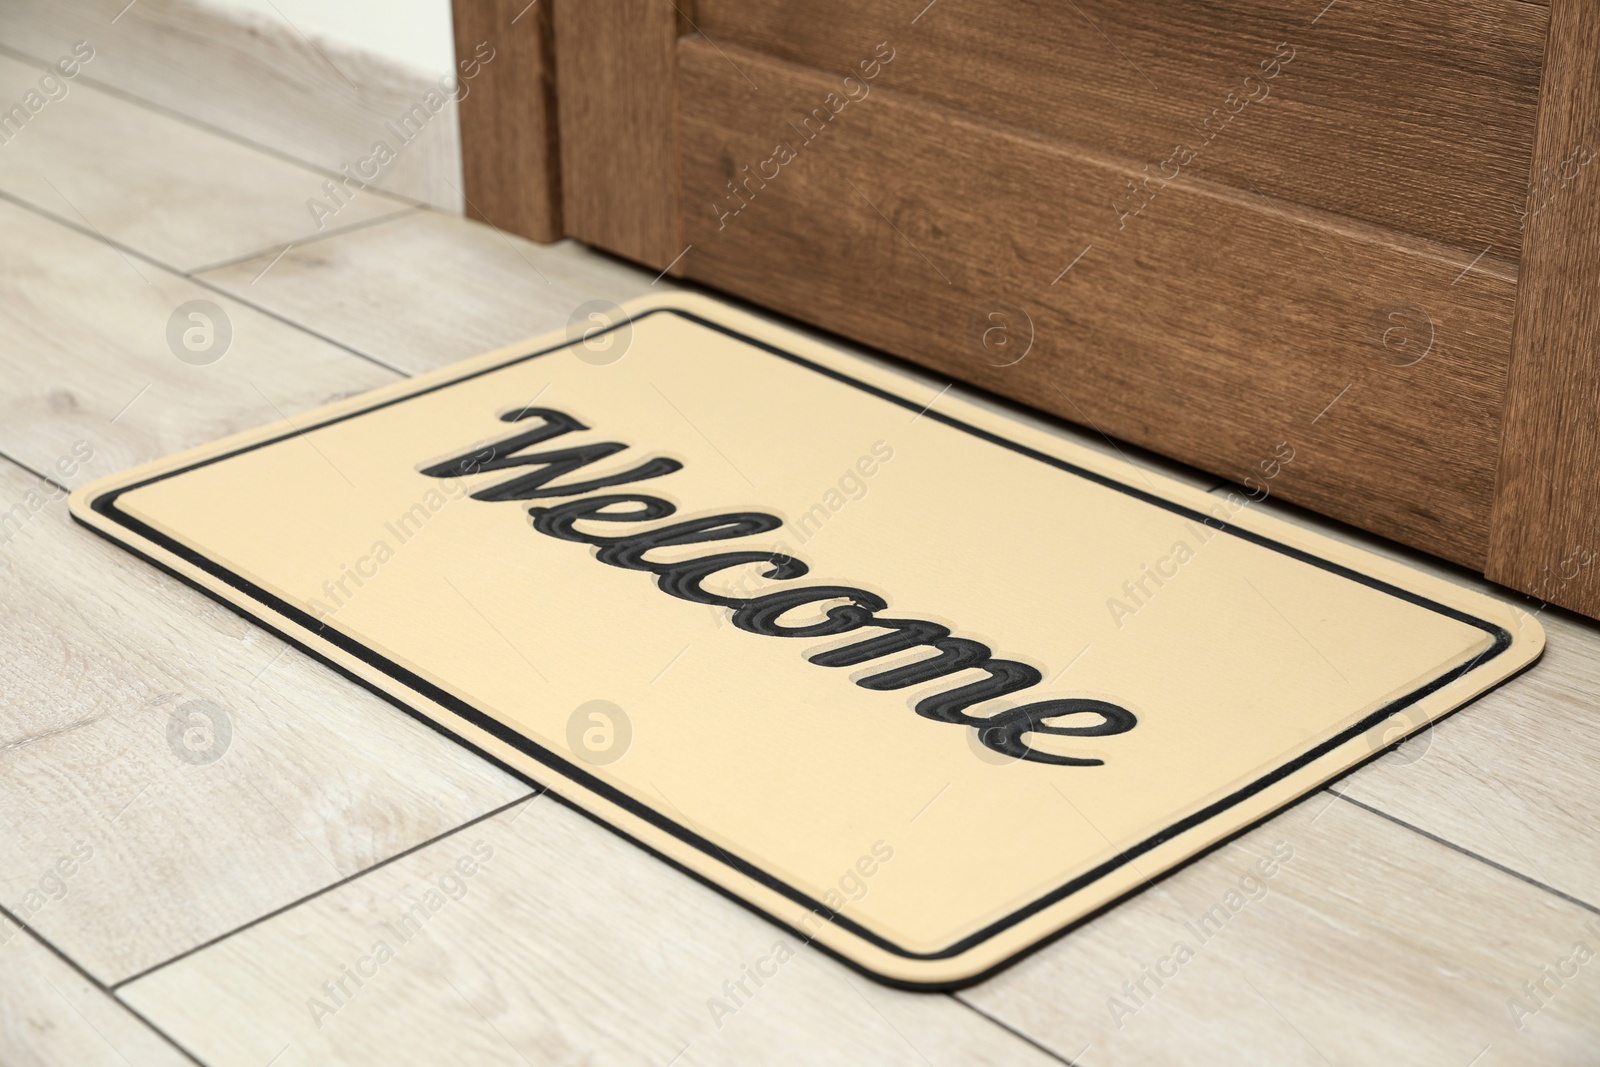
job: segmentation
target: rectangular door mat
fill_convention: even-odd
[[[974,980],[1477,696],[1537,658],[1544,640],[1536,623],[1507,606],[1258,513],[1242,495],[1214,496],[1097,453],[710,300],[678,294],[614,310],[564,334],[511,347],[95,483],[72,494],[74,517],[551,789],[567,801],[870,974],[905,987],[947,988]],[[1265,472],[1295,460],[1287,440],[1262,459]]]

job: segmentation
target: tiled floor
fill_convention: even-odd
[[[786,933],[654,859],[69,521],[61,488],[558,326],[586,299],[620,300],[668,283],[572,244],[544,246],[373,194],[319,232],[303,205],[326,175],[81,83],[0,150],[0,509],[22,517],[0,531],[0,1064],[760,1063],[1558,1064],[1600,1059],[1600,627],[1548,610],[1546,659],[1468,709],[976,987],[954,996],[891,991],[806,948],[728,1015],[707,1006]],[[201,367],[176,358],[167,337],[175,308],[207,300],[233,334],[225,356]],[[1261,855],[1283,860],[1221,930],[1175,962],[1189,920],[1234,892]],[[400,942],[386,925],[466,859],[474,861],[421,932]],[[0,98],[37,75],[24,61],[0,58]],[[170,738],[195,724],[207,731],[199,752]],[[1464,582],[1469,577],[1378,545]]]

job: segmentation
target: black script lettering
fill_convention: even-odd
[[[739,512],[702,517],[628,535],[590,539],[590,543],[602,546],[597,553],[597,559],[610,565],[639,570],[652,570],[656,565],[643,559],[643,554],[653,548],[703,543],[766,533],[781,527],[782,521],[771,514],[759,512]]]
[[[518,462],[525,464],[543,464],[545,469],[525,474],[506,482],[472,493],[472,498],[489,502],[521,500],[574,495],[594,490],[657,477],[677,471],[683,466],[679,461],[666,457],[654,457],[627,471],[580,482],[545,488],[546,483],[625,449],[625,445],[609,441],[605,443],[539,453],[518,458]]]
[[[916,619],[874,619],[871,625],[891,627],[891,633],[811,656],[810,662],[829,667],[851,666],[918,647],[932,647],[938,654],[916,662],[857,680],[857,685],[874,690],[904,689],[969,669],[985,671],[989,677],[919,701],[915,707],[917,714],[938,721],[972,726],[984,721],[965,714],[966,707],[1036,685],[1043,677],[1035,668],[1015,661],[993,658],[991,648],[977,641],[953,637],[946,627]]]
[[[1130,711],[1105,701],[1082,698],[1040,700],[980,717],[966,713],[969,707],[1039,685],[1042,673],[1026,663],[995,657],[987,644],[954,636],[947,627],[923,620],[877,617],[889,605],[882,597],[857,587],[835,585],[787,587],[745,598],[706,591],[703,583],[715,573],[739,566],[765,565],[760,575],[771,581],[788,581],[808,574],[808,564],[780,552],[753,550],[718,553],[685,560],[659,562],[645,558],[649,550],[723,541],[768,533],[784,525],[778,517],[758,510],[722,513],[619,534],[580,531],[578,523],[641,523],[672,517],[678,509],[669,500],[645,494],[608,493],[527,509],[534,530],[549,537],[592,546],[597,560],[611,566],[655,574],[658,587],[678,599],[729,608],[734,625],[749,632],[774,637],[821,638],[873,627],[889,631],[808,657],[810,662],[825,667],[849,667],[923,647],[934,653],[916,662],[889,667],[855,681],[859,687],[876,691],[898,690],[973,671],[987,676],[920,699],[913,710],[932,721],[974,727],[984,746],[1015,758],[1056,765],[1096,766],[1101,759],[1062,755],[1030,746],[1028,735],[1080,737],[1109,736],[1130,731],[1138,721]],[[608,441],[530,454],[525,449],[587,426],[555,409],[527,407],[501,416],[508,423],[538,417],[540,425],[420,469],[428,477],[450,478],[520,467],[537,468],[470,495],[482,501],[520,501],[576,495],[672,473],[683,466],[678,460],[657,456],[624,472],[559,486],[549,483],[624,450],[628,446]],[[819,621],[790,625],[783,617],[803,607],[843,601],[827,607]],[[1061,722],[1086,716],[1091,722]]]
[[[528,407],[500,415],[501,421],[512,422],[536,416],[543,420],[542,425],[493,443],[476,446],[470,451],[420,469],[422,474],[438,478],[467,476],[517,465],[511,457],[515,452],[572,431],[587,430],[587,426],[568,414],[553,409]]]
[[[1068,698],[1039,701],[1003,711],[977,724],[980,739],[987,748],[1017,758],[1057,765],[1090,766],[1104,765],[1101,759],[1065,756],[1034,748],[1022,739],[1030,733],[1064,736],[1109,736],[1128,732],[1138,723],[1136,717],[1126,709],[1104,701],[1082,698]],[[1053,725],[1048,720],[1085,714],[1097,716],[1100,721],[1086,725]]]
[[[988,673],[989,677],[921,700],[914,706],[917,714],[937,721],[967,725],[976,725],[982,721],[966,714],[965,709],[976,703],[1000,697],[1038,684],[1042,679],[1041,673],[1029,665],[1005,659],[991,659],[976,668]]]
[[[852,666],[919,647],[933,647],[939,654],[922,661],[861,679],[857,684],[871,690],[892,690],[914,685],[970,667],[979,666],[989,660],[992,650],[977,641],[953,638],[947,628],[923,620],[875,618],[870,625],[892,628],[890,633],[809,657],[809,662],[828,667]]]
[[[671,516],[676,510],[675,506],[664,499],[646,495],[607,494],[581,499],[550,507],[539,507],[528,509],[534,528],[545,535],[577,543],[595,544],[605,540],[603,536],[583,533],[575,528],[577,521],[622,522],[648,521]],[[628,511],[612,511],[607,509],[630,503],[637,504],[635,509]]]
[[[747,551],[714,555],[675,563],[654,565],[659,587],[670,595],[693,602],[735,608],[745,603],[744,598],[728,597],[709,592],[700,584],[713,573],[741,564],[768,563],[770,568],[762,572],[762,577],[772,580],[791,580],[809,573],[809,567],[803,562],[777,553]]]
[[[698,584],[714,572],[740,564],[767,562],[770,567],[762,576],[775,580],[788,580],[805,575],[810,569],[805,563],[776,552],[727,553],[675,562],[657,562],[645,559],[644,554],[653,548],[692,545],[764,533],[780,528],[783,522],[769,513],[747,512],[708,516],[618,536],[577,531],[575,523],[586,520],[613,522],[643,521],[670,516],[676,508],[668,502],[651,496],[613,494],[585,498],[558,505],[528,509],[536,530],[562,539],[598,546],[595,555],[599,561],[615,567],[656,573],[660,589],[683,600],[736,608],[746,601],[707,592]],[[626,512],[607,510],[630,502],[640,507]]]
[[[568,414],[553,409],[529,407],[500,416],[504,422],[519,421],[535,416],[543,420],[542,425],[421,469],[429,477],[457,477],[523,466],[542,468],[471,494],[472,498],[488,502],[523,500],[572,495],[670,474],[682,468],[682,462],[666,457],[653,457],[630,470],[577,483],[546,488],[548,483],[628,448],[620,442],[596,443],[539,453],[518,455],[525,449],[563,434],[588,428]]]
[[[780,590],[749,599],[733,613],[732,623],[745,631],[767,636],[813,638],[839,635],[872,623],[873,612],[887,608],[887,603],[872,593],[849,586],[819,586]],[[840,599],[850,602],[827,609],[823,621],[803,626],[784,626],[780,620],[783,615],[799,606]]]

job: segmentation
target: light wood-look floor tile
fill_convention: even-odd
[[[568,1064],[905,1064],[1044,1064],[1050,1058],[948,996],[895,992],[863,978],[551,799],[539,799],[473,827],[124,987],[127,1000],[216,1067],[260,1064],[278,1054],[277,1067],[379,1063]],[[740,981],[751,995],[730,997],[723,984]],[[758,967],[768,973],[758,988],[744,973]],[[708,1005],[715,997],[733,1010],[715,1017]],[[403,927],[403,918],[418,904],[421,918]],[[779,962],[775,949],[780,943],[795,954]]]
[[[1000,975],[959,995],[1082,1066],[1243,1064],[1499,1067],[1514,1064],[1547,1067],[1593,1063],[1600,1004],[1600,916],[1324,791],[1175,874]],[[1569,971],[1566,980],[1548,981],[1545,968]],[[1544,981],[1548,994],[1530,994],[1524,984]]]
[[[0,917],[0,1062],[9,1067],[174,1067],[193,1063],[123,1005],[94,985],[29,934],[4,917]]]
[[[308,199],[325,199],[326,175],[126,101],[76,79],[61,82],[66,94],[45,103],[0,149],[0,191],[184,272],[314,236],[326,228],[347,226],[410,208],[406,203],[370,190],[355,195],[336,214],[319,219],[307,208]],[[51,71],[0,55],[0,99],[9,104],[37,87]]]
[[[64,500],[47,485],[9,464],[0,464],[0,511],[28,516],[0,527],[0,708],[0,900],[99,979],[112,984],[527,793],[527,786],[200,595],[71,523]]]
[[[1600,659],[1600,624],[1508,591],[1461,569],[1270,499],[1259,508],[1465,586],[1498,596],[1532,614],[1546,630],[1546,653],[1529,670],[1335,784],[1337,791],[1600,909]]]
[[[223,296],[10,202],[0,201],[0,426],[0,451],[72,487],[98,476],[300,412],[334,398],[362,392],[395,379],[389,371]],[[206,366],[183,361],[169,347],[168,329],[183,304],[206,300],[225,317],[232,340],[224,355]],[[81,441],[93,449],[93,458],[67,474],[60,465]],[[183,313],[179,326],[181,330],[202,328]],[[212,336],[221,339],[220,318]]]
[[[462,205],[459,125],[453,100],[404,142],[386,127],[422,102],[438,82],[433,74],[319,37],[316,43],[287,17],[288,5],[216,4],[201,0],[6,0],[0,42],[41,62],[53,62],[80,38],[93,42],[97,54],[81,77],[331,173],[360,163],[380,138],[398,152],[374,181],[378,187],[459,213]]]
[[[98,978],[112,984],[524,795],[529,787],[239,617],[72,523],[61,495],[11,464],[0,462],[0,540],[0,780],[0,901]]]
[[[543,246],[470,220],[425,210],[292,249],[265,270],[276,251],[204,274],[206,281],[408,373],[418,373],[553,330],[564,330],[579,308],[592,301],[619,303],[652,290],[653,275],[591,251],[571,241]],[[670,287],[665,279],[656,288]]]
[[[1557,609],[1549,609],[1537,615],[1547,634],[1546,654],[1531,670],[1334,786],[1340,793],[1385,811],[1417,827],[1600,908],[1600,627]]]
[[[0,508],[8,517],[0,550],[6,714],[0,886],[11,903],[80,835],[100,844],[103,862],[89,865],[71,901],[45,910],[38,927],[103,980],[123,977],[518,796],[524,786],[222,610],[72,525],[49,486],[7,465]],[[0,450],[67,485],[393,379],[384,369],[14,205],[0,203],[0,321],[9,343],[0,354]],[[168,351],[164,330],[173,307],[194,297],[212,299],[234,322],[234,346],[219,362],[197,368]],[[199,767],[182,762],[168,743],[165,726],[180,704],[199,698],[228,708],[238,744],[227,760]]]

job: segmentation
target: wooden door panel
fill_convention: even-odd
[[[1488,577],[1594,617],[1600,617],[1600,366],[1595,351],[1600,322],[1600,138],[1600,14],[1592,0],[1554,0],[1549,62],[1530,197],[1529,247],[1518,297],[1511,377],[1493,518]]]
[[[1271,484],[1283,496],[1472,566],[1483,563],[1515,282],[1507,268],[1467,257],[1215,186],[1175,184],[1120,231],[1103,206],[1126,174],[1118,165],[883,89],[845,106],[816,132],[796,121],[841,89],[839,77],[692,35],[679,42],[680,116],[688,276],[1162,453],[1242,481],[1287,441],[1296,457]]]
[[[557,109],[562,133],[560,166],[566,234],[659,269],[667,267],[684,248],[677,171],[676,45],[682,16],[673,4],[659,0],[561,0],[553,5],[552,20],[556,54]]]
[[[473,75],[458,104],[462,135],[462,167],[468,216],[536,241],[551,242],[562,236],[559,142],[554,93],[554,63],[549,4],[527,6],[525,0],[472,0],[451,5],[461,76]]]
[[[710,40],[743,46],[834,74],[847,75],[883,41],[896,51],[874,83],[1126,163],[1139,175],[1198,177],[1377,224],[1397,231],[1517,261],[1548,9],[1518,0],[1341,0],[1320,14],[1301,0],[1194,0],[1162,4],[1121,0],[965,0],[928,7],[927,0],[810,0],[701,0],[695,19]],[[1112,189],[1101,208],[1107,215],[1133,199]]]
[[[465,105],[467,195],[478,215],[541,236],[560,231],[664,271],[693,278],[1233,479],[1247,479],[1287,441],[1297,457],[1272,480],[1273,493],[1474,567],[1524,590],[1600,616],[1600,493],[1593,492],[1600,409],[1590,353],[1596,331],[1596,197],[1592,184],[1600,10],[1586,0],[1341,0],[1313,11],[1294,0],[1080,0],[1063,6],[1036,0],[544,0],[541,18],[511,17],[512,31],[546,35],[548,54],[521,40]],[[455,0],[459,41],[496,29],[510,10],[500,0]],[[560,136],[524,113],[541,99]]]

